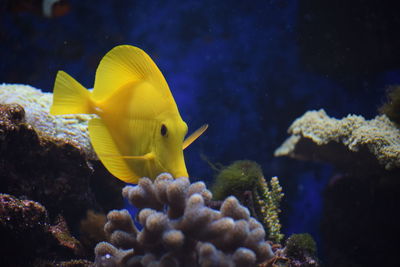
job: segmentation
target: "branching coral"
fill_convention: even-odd
[[[278,243],[280,243],[284,236],[281,232],[281,226],[278,215],[281,211],[279,208],[281,200],[284,195],[282,192],[282,188],[277,177],[272,177],[270,183],[270,189],[265,179],[260,179],[260,184],[261,196],[258,194],[256,194],[256,199],[260,208],[260,212],[263,214],[262,219],[264,224],[267,228],[269,233],[269,239]]]
[[[149,178],[142,178],[137,186],[128,186],[123,189],[123,196],[139,209],[138,220],[143,227],[140,232],[134,225],[132,219],[126,210],[112,211],[107,215],[108,221],[104,228],[112,244],[103,242],[98,244],[95,250],[96,256],[96,266],[235,266],[250,266],[273,257],[273,253],[269,244],[264,240],[265,232],[261,224],[249,215],[249,210],[240,205],[236,197],[229,197],[225,199],[219,211],[206,206],[212,196],[203,182],[199,182],[191,184],[187,178],[179,178],[175,180],[168,174],[160,174],[153,183]]]

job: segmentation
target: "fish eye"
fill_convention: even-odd
[[[162,123],[161,130],[161,134],[162,136],[166,136],[167,134],[167,127],[163,124]]]

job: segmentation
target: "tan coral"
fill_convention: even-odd
[[[384,115],[377,116],[373,119],[369,120],[364,119],[362,116],[350,115],[340,120],[329,117],[323,109],[316,111],[308,111],[304,115],[293,122],[288,131],[291,135],[275,152],[275,156],[288,156],[300,159],[321,160],[328,161],[342,165],[346,165],[346,160],[357,155],[357,157],[361,156],[368,160],[372,158],[376,158],[379,164],[388,170],[400,167],[400,129]]]
[[[249,215],[249,211],[239,203],[235,197],[229,197],[222,204],[220,210],[215,210],[206,206],[212,196],[203,182],[190,183],[188,178],[180,178],[174,179],[170,174],[160,174],[153,183],[149,178],[142,178],[137,186],[126,186],[123,190],[123,195],[140,210],[137,218],[143,228],[140,232],[134,225],[132,219],[126,210],[114,211],[109,213],[105,229],[111,243],[100,243],[96,249],[96,266],[138,266],[252,266],[274,256],[269,243],[265,241],[265,232],[262,225]],[[133,248],[133,254],[127,257],[130,248]]]

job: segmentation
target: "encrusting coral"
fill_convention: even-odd
[[[397,214],[400,190],[400,129],[385,115],[380,115],[370,120],[365,120],[362,116],[350,115],[340,120],[329,117],[324,110],[307,112],[290,125],[289,132],[291,136],[275,152],[275,156],[289,156],[297,159],[326,162],[333,165],[329,181],[324,189],[321,222],[321,235],[326,249],[324,253],[326,266],[394,266],[398,263],[397,250],[397,236],[400,220],[392,214]],[[311,253],[302,250],[307,253],[291,253],[292,248],[298,248],[303,241],[297,237],[288,240],[286,252],[307,262]]]
[[[379,165],[383,166],[386,170],[390,170],[400,167],[400,131],[393,122],[384,115],[377,116],[371,120],[365,120],[362,116],[350,115],[340,120],[328,116],[323,109],[316,111],[308,111],[304,115],[293,122],[288,131],[291,135],[275,152],[275,156],[288,156],[300,159],[321,160],[333,163],[337,166],[345,167],[349,165],[354,165],[355,162],[370,162],[366,165],[371,167]]]
[[[280,221],[278,216],[281,211],[279,208],[281,200],[284,195],[277,177],[273,177],[269,183],[265,179],[260,165],[253,161],[247,160],[238,160],[220,170],[212,187],[213,197],[218,200],[224,199],[230,195],[234,195],[241,203],[249,208],[251,215],[263,223],[265,229],[268,233],[268,239],[275,242],[280,243],[283,238]]]
[[[87,115],[77,114],[73,115],[53,116],[48,113],[52,102],[53,93],[44,93],[40,90],[27,85],[15,84],[0,84],[0,104],[18,104],[24,108],[26,117],[26,122],[35,128],[42,136],[55,138],[66,141],[83,150],[89,159],[98,159],[91,145],[88,132],[88,122],[94,115]]]
[[[159,175],[154,182],[147,178],[140,179],[138,186],[126,186],[123,190],[123,196],[129,199],[130,203],[139,209],[138,220],[143,227],[141,231],[136,228],[130,215],[126,210],[112,211],[107,215],[108,221],[104,227],[111,243],[102,242],[97,245],[95,251],[96,256],[95,265],[100,266],[240,266],[251,266],[269,259],[274,256],[269,243],[264,240],[265,232],[262,225],[250,216],[248,209],[240,205],[235,197],[228,197],[222,204],[220,210],[215,210],[207,207],[207,203],[211,200],[212,196],[203,182],[190,183],[188,178],[179,178],[175,179],[170,175],[165,173]]]

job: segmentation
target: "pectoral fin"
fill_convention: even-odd
[[[155,158],[154,154],[152,153],[148,153],[142,156],[130,156],[115,154],[101,154],[102,157],[115,158],[129,159],[138,160],[151,160]],[[98,154],[97,154],[98,156],[100,155]]]
[[[89,133],[92,144],[96,153],[101,161],[110,173],[119,179],[125,182],[132,183],[136,183],[139,177],[129,168],[126,162],[117,147],[111,135],[101,119],[95,118],[89,122]],[[106,156],[111,155],[113,156]]]
[[[205,132],[208,127],[208,124],[205,124],[203,125],[189,136],[183,141],[182,149],[184,150],[186,148],[193,142],[201,135]]]
[[[152,153],[148,153],[142,156],[121,156],[124,158],[129,159],[144,160],[151,160],[155,158],[155,155]]]

